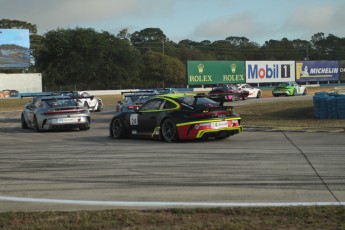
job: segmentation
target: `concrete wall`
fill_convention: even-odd
[[[42,92],[42,75],[39,73],[35,73],[13,74],[6,74],[0,73],[0,91],[7,90],[16,90],[20,92],[21,93]]]

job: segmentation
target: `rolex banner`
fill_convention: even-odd
[[[245,61],[187,61],[188,84],[191,85],[216,84],[230,84],[245,83],[246,79],[245,74]]]

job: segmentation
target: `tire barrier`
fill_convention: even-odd
[[[322,92],[316,92],[313,98],[314,110],[314,114],[316,118],[323,119],[345,119],[345,95],[343,94],[332,93]]]

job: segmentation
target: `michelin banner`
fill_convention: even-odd
[[[192,85],[211,84],[228,84],[245,83],[245,61],[187,61],[188,84]]]
[[[339,79],[339,62],[337,61],[296,61],[296,82],[305,82],[326,81],[338,81]]]
[[[339,80],[341,81],[345,81],[345,61],[339,61]]]
[[[295,66],[294,61],[246,61],[246,83],[265,83],[284,82],[295,81]]]

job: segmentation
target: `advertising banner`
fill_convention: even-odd
[[[284,82],[295,81],[295,68],[294,61],[246,61],[246,83],[265,83]]]
[[[341,81],[345,81],[345,61],[343,60],[341,61],[339,61],[339,80]]]
[[[243,61],[187,61],[188,84],[191,85],[216,84],[230,84],[245,83],[245,62]]]
[[[0,29],[0,68],[12,69],[17,68],[28,68],[30,65],[30,49],[29,30],[25,29]]]
[[[339,79],[339,62],[337,61],[296,61],[296,82],[303,82],[324,81],[338,81]]]

